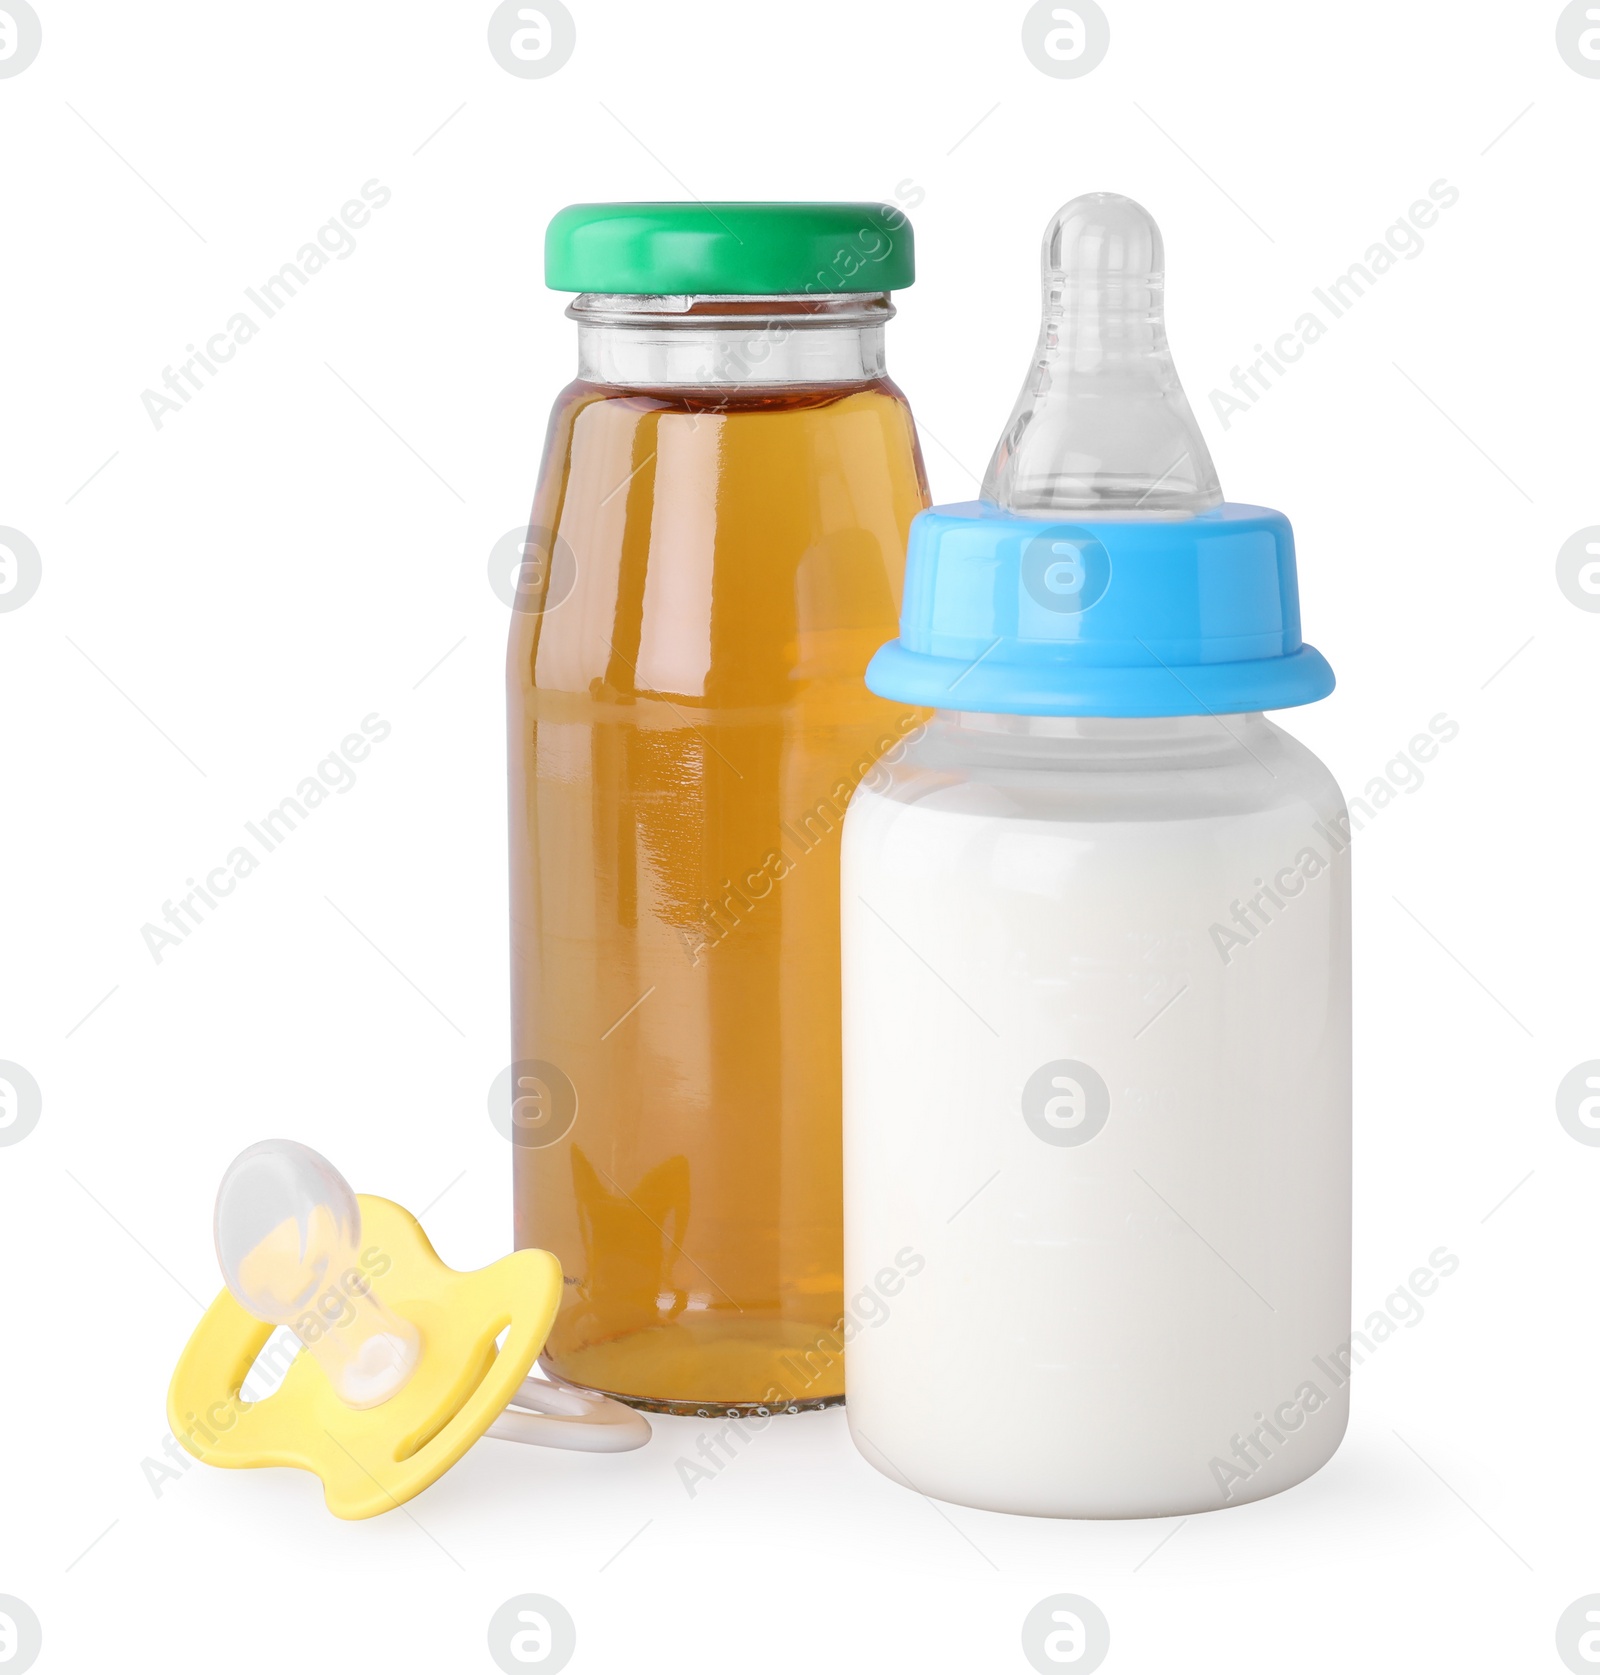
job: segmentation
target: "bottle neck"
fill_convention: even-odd
[[[1067,766],[1074,764],[1124,767],[1196,765],[1257,751],[1275,731],[1261,712],[1141,718],[1012,715],[938,710],[933,729],[943,747],[963,754],[1045,761]]]
[[[579,378],[592,383],[649,388],[668,386],[750,386],[773,387],[863,383],[885,377],[884,325],[894,312],[887,292],[827,295],[731,296],[630,296],[587,293],[578,296],[565,312],[579,324]]]

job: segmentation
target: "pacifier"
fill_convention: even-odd
[[[215,1202],[215,1244],[226,1287],[207,1309],[180,1358],[167,1395],[172,1434],[198,1459],[222,1467],[296,1466],[320,1477],[329,1510],[341,1518],[364,1518],[400,1505],[440,1477],[482,1436],[591,1452],[618,1452],[640,1447],[652,1434],[644,1416],[614,1400],[567,1384],[528,1377],[554,1322],[562,1290],[561,1266],[550,1252],[525,1248],[471,1273],[452,1270],[438,1258],[416,1218],[389,1200],[355,1193],[330,1162],[294,1140],[267,1140],[245,1149],[226,1170]],[[248,1401],[241,1391],[268,1340],[279,1327],[288,1327],[301,1346],[276,1392]]]

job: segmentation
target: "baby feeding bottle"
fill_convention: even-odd
[[[556,215],[545,244],[548,285],[576,294],[579,377],[557,398],[516,590],[508,658],[516,1239],[558,1255],[566,1283],[543,1363],[560,1378],[650,1409],[693,1412],[790,1411],[838,1402],[843,1393],[838,866],[843,814],[859,778],[920,720],[920,712],[866,690],[866,663],[896,625],[907,529],[928,498],[911,413],[883,364],[891,291],[913,281],[912,229],[898,210],[876,203],[578,204]]]
[[[1350,882],[1345,804],[1329,770],[1261,713],[1324,698],[1335,684],[1327,662],[1301,640],[1292,529],[1280,512],[1227,502],[1175,372],[1162,321],[1162,238],[1148,213],[1126,198],[1095,193],[1058,211],[1043,240],[1044,319],[1035,361],[976,501],[923,512],[911,528],[901,635],[872,661],[867,684],[887,701],[936,710],[935,718],[856,790],[846,824],[842,875],[847,1310],[860,1322],[849,1349],[848,1423],[869,1461],[925,1494],[986,1509],[1071,1517],[1138,1517],[1198,1512],[1268,1496],[1313,1473],[1338,1447],[1348,1414],[1351,1118]]]

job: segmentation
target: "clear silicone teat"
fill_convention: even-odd
[[[419,1360],[423,1342],[416,1327],[384,1306],[372,1286],[370,1268],[380,1266],[380,1259],[364,1265],[361,1244],[361,1216],[354,1192],[339,1172],[321,1155],[298,1141],[261,1141],[242,1152],[225,1172],[216,1201],[214,1227],[217,1255],[228,1289],[242,1306],[259,1319],[290,1327],[320,1364],[340,1399],[353,1408],[370,1408],[387,1400],[406,1384]]]
[[[1022,516],[1061,513],[1180,515],[1204,510],[1222,501],[1217,473],[1173,365],[1163,318],[1163,245],[1158,227],[1142,206],[1118,194],[1092,193],[1074,199],[1057,212],[1046,229],[1042,250],[1043,316],[1034,363],[985,475],[982,497]]]

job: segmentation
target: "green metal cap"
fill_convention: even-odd
[[[640,202],[570,205],[556,213],[547,230],[545,245],[546,284],[557,291],[627,294],[745,295],[884,291],[908,287],[914,279],[913,232],[904,212],[888,204],[865,202]]]

